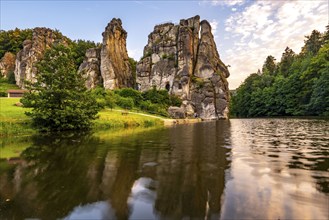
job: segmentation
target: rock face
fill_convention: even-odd
[[[226,79],[229,75],[229,71],[220,59],[212,33],[210,24],[205,20],[200,22],[200,17],[196,16],[179,22],[179,26],[171,23],[167,23],[155,26],[154,31],[148,36],[148,44],[145,46],[143,58],[137,65],[137,82],[139,89],[143,91],[148,90],[154,86],[158,89],[165,89],[183,99],[183,104],[180,110],[174,110],[179,112],[185,111],[187,117],[194,117],[195,114],[203,119],[216,119],[228,117],[228,108],[229,94],[228,83]]]
[[[24,88],[24,80],[33,81],[37,73],[37,70],[35,65],[43,56],[46,50],[50,48],[54,44],[62,44],[67,45],[66,39],[58,32],[47,28],[34,28],[33,31],[32,40],[25,40],[23,43],[23,49],[17,53],[16,58],[15,65],[15,69],[14,73],[15,73],[16,84],[20,87]]]
[[[0,64],[0,70],[1,76],[6,77],[7,77],[10,72],[14,72],[15,68],[15,58],[16,58],[14,54],[10,52],[6,52],[2,58],[1,57]]]
[[[85,84],[87,88],[92,89],[99,85],[102,85],[102,78],[100,68],[100,49],[96,48],[91,48],[86,51],[85,58],[83,62],[80,66],[79,69],[79,73],[83,75],[86,79],[86,83]]]
[[[100,57],[101,59],[100,64],[101,75],[103,79],[103,84],[106,89],[122,88],[127,87],[133,87],[134,83],[131,66],[129,62],[129,59],[126,47],[127,32],[123,29],[121,20],[114,18],[107,26],[103,34],[103,44],[101,50]]]

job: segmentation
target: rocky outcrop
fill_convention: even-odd
[[[142,59],[137,65],[137,82],[139,89],[143,91],[148,90],[155,85],[159,89],[165,89],[172,94],[178,95],[184,101],[179,112],[183,109],[187,117],[193,117],[197,115],[203,119],[212,119],[227,118],[228,114],[228,108],[229,94],[228,83],[226,79],[229,75],[229,71],[220,59],[212,33],[210,24],[205,20],[200,22],[200,17],[196,16],[191,18],[181,20],[179,24],[167,23],[155,26],[154,31],[148,36],[148,43],[144,49],[144,54]]]
[[[121,20],[113,18],[110,22],[105,29],[105,32],[103,32],[103,44],[101,50],[101,63],[100,67],[101,73],[103,80],[103,84],[106,89],[122,88],[127,87],[133,87],[134,83],[131,66],[129,62],[129,59],[126,47],[127,32],[123,29]]]
[[[1,57],[0,64],[0,72],[1,76],[2,76],[6,78],[7,77],[9,73],[14,72],[15,68],[15,58],[16,58],[14,54],[10,52],[6,52],[2,58]]]
[[[33,31],[32,40],[25,40],[23,43],[23,49],[17,53],[16,57],[15,68],[15,74],[16,84],[21,87],[24,87],[24,82],[25,80],[29,81],[33,81],[37,73],[36,63],[43,58],[45,51],[55,44],[60,44],[67,45],[67,40],[62,34],[57,31],[52,30],[47,28],[34,28]]]
[[[99,85],[102,85],[102,78],[100,68],[100,49],[96,48],[91,48],[86,51],[85,58],[83,62],[80,66],[79,68],[79,72],[86,80],[85,84],[88,89],[92,89]]]

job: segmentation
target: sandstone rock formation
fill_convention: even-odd
[[[100,69],[103,80],[103,84],[106,89],[110,89],[128,87],[133,87],[134,82],[130,63],[126,47],[127,32],[123,29],[121,20],[113,18],[110,22],[105,29],[105,32],[103,32],[103,44],[101,50],[101,64]]]
[[[50,29],[46,28],[34,28],[33,31],[32,40],[25,40],[23,43],[23,49],[17,53],[16,57],[15,68],[15,74],[16,84],[21,87],[24,87],[24,80],[33,81],[37,73],[36,64],[43,56],[46,50],[50,48],[54,44],[62,44],[67,45],[67,39],[61,35],[58,31],[54,31]]]
[[[145,46],[143,59],[137,65],[137,83],[140,90],[145,91],[155,86],[159,89],[166,89],[172,94],[180,96],[183,100],[183,104],[180,109],[185,111],[187,117],[193,117],[195,114],[203,119],[210,119],[227,118],[228,114],[229,91],[228,87],[228,83],[226,79],[229,75],[229,71],[220,59],[212,33],[210,24],[205,20],[200,22],[200,17],[196,16],[179,22],[179,26],[171,23],[167,23],[155,26],[154,31],[148,36],[148,44]]]
[[[6,77],[7,77],[10,72],[14,72],[15,66],[15,56],[14,54],[10,52],[6,52],[2,58],[1,57],[0,64],[0,72],[1,76]]]
[[[80,66],[79,69],[79,73],[83,75],[82,76],[86,78],[86,80],[85,84],[87,88],[92,89],[99,85],[102,85],[102,78],[100,68],[100,49],[96,48],[91,48],[86,51],[85,58],[83,62]]]

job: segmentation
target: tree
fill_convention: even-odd
[[[289,75],[289,71],[290,67],[293,62],[295,56],[295,52],[291,49],[288,47],[287,46],[283,54],[282,55],[279,67],[279,73],[285,77],[287,77]]]
[[[23,41],[28,39],[31,40],[32,38],[32,29],[29,29],[21,30],[17,28],[15,30],[11,30],[7,31],[0,30],[0,58],[3,57],[6,52],[11,52],[15,54],[23,48]]]
[[[306,40],[304,41],[305,43],[304,47],[302,49],[302,53],[304,54],[308,54],[309,52],[312,56],[316,55],[319,50],[320,49],[323,42],[322,41],[322,36],[320,32],[316,30],[313,30],[310,36],[305,36]]]
[[[274,75],[276,71],[276,65],[275,61],[276,59],[272,56],[271,55],[267,57],[265,61],[263,66],[262,71],[263,74]]]
[[[85,57],[86,51],[91,48],[95,48],[99,46],[92,41],[87,40],[87,41],[78,39],[80,40],[74,41],[72,42],[70,47],[71,47],[73,55],[75,62],[78,69],[80,65],[83,61]]]
[[[85,88],[82,76],[78,74],[71,50],[63,45],[58,45],[46,51],[43,59],[37,64],[38,72],[36,78],[36,82],[27,84],[29,92],[24,95],[22,102],[25,105],[29,105],[33,108],[31,112],[27,112],[26,114],[31,117],[34,125],[43,131],[57,131],[68,130],[85,129],[90,128],[92,119],[95,119],[98,111],[98,107],[95,100],[88,90]]]

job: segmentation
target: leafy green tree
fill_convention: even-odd
[[[313,58],[309,68],[318,73],[314,77],[314,83],[312,87],[312,93],[310,99],[308,111],[310,115],[324,115],[329,116],[329,41],[320,50],[316,57]]]
[[[98,47],[99,45],[92,41],[87,40],[87,41],[79,39],[80,40],[74,41],[72,42],[70,46],[72,51],[73,57],[75,61],[75,63],[77,67],[78,68],[83,61],[84,60],[87,49],[94,48]]]
[[[327,26],[327,32],[323,35],[317,31],[313,31],[311,35],[306,37],[305,44],[301,53],[296,55],[288,46],[282,55],[281,61],[276,65],[274,57],[270,56],[267,57],[263,67],[263,74],[251,74],[237,90],[230,103],[231,110],[231,114],[238,117],[275,116],[280,116],[329,115],[329,44],[326,38],[329,26]]]
[[[91,127],[93,119],[96,119],[96,115],[99,109],[94,98],[85,87],[83,78],[77,73],[77,69],[73,58],[72,51],[68,48],[61,45],[58,45],[46,51],[43,59],[37,64],[38,72],[36,78],[36,82],[28,84],[29,93],[25,94],[22,100],[23,104],[27,103],[33,108],[31,112],[27,112],[26,114],[31,117],[34,125],[43,131],[59,131],[66,130],[87,129]]]
[[[320,49],[323,42],[322,40],[322,36],[320,32],[316,30],[313,30],[310,36],[305,36],[306,40],[304,41],[305,43],[304,47],[302,49],[302,53],[304,54],[308,54],[309,52],[312,56],[316,55],[319,50]]]
[[[271,55],[267,57],[262,68],[262,72],[263,74],[274,75],[276,73],[276,69],[277,67],[275,61],[277,60],[272,56]]]
[[[1,30],[0,31],[0,58],[3,57],[6,52],[11,52],[15,54],[23,48],[23,41],[28,39],[31,40],[32,38],[32,29],[29,29],[21,30],[17,28],[16,29],[7,31]]]
[[[291,66],[294,60],[295,56],[295,52],[291,49],[288,47],[287,46],[283,54],[282,55],[281,60],[279,66],[279,70],[280,74],[286,77],[289,75],[290,66]]]

